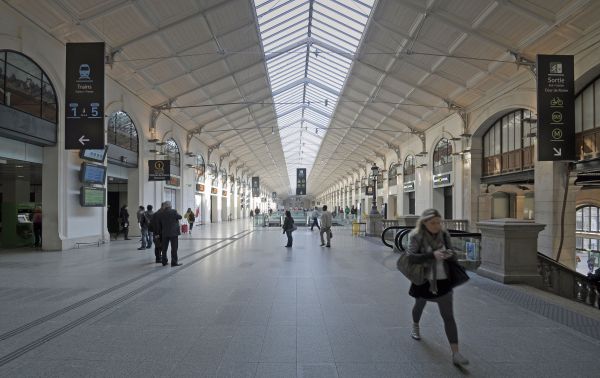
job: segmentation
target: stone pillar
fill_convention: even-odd
[[[525,200],[525,195],[523,194],[516,194],[516,208],[515,213],[516,211],[515,217],[518,219],[528,219],[528,215],[526,214],[525,213],[525,208],[524,204]]]
[[[366,234],[367,236],[371,236],[380,237],[383,230],[382,226],[382,222],[383,216],[380,214],[369,214],[367,217],[367,221],[366,227],[367,225]]]
[[[556,259],[561,237],[561,224],[564,220],[564,237],[560,262],[573,269],[575,268],[575,221],[576,191],[573,187],[569,188],[564,219],[562,215],[562,209],[568,164],[564,162],[536,162],[535,169],[535,221],[546,225],[545,229],[539,235],[539,252],[551,258]]]
[[[482,234],[481,249],[481,264],[477,271],[479,275],[504,283],[524,283],[537,287],[541,286],[542,279],[537,270],[538,235],[546,226],[532,221],[509,219],[496,219],[476,223]]]

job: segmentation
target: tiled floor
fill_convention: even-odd
[[[437,306],[428,304],[422,322],[422,342],[409,338],[411,299],[408,295],[408,283],[395,268],[395,255],[378,243],[350,236],[350,229],[335,229],[331,248],[319,247],[318,233],[302,227],[294,235],[294,248],[284,248],[285,238],[279,229],[253,229],[249,223],[241,221],[203,226],[180,238],[181,267],[173,268],[155,264],[151,250],[138,251],[136,241],[118,241],[105,246],[61,252],[0,252],[0,377],[152,377],[432,377],[436,376],[527,377],[599,376],[595,367],[600,341],[536,313],[532,309],[512,302],[510,296],[493,294],[500,285],[477,276],[455,291],[455,311],[463,353],[473,362],[464,370],[453,367]]]

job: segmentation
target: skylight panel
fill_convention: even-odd
[[[356,53],[375,0],[316,0],[312,1],[300,0],[255,0],[256,9],[263,48],[266,55],[266,62],[280,137],[284,145],[284,154],[292,187],[295,186],[295,167],[306,167],[309,175],[338,102],[352,63],[352,56]]]

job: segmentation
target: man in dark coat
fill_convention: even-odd
[[[161,208],[152,215],[151,220],[149,227],[149,231],[153,233],[153,237],[155,249],[154,254],[155,252],[155,260],[157,264],[162,262],[161,254],[162,256],[162,244],[160,222],[160,217],[163,212],[165,208],[165,203],[161,203]]]
[[[171,266],[179,266],[177,253],[178,247],[178,237],[180,234],[180,225],[179,221],[182,217],[177,211],[171,208],[171,202],[167,200],[164,204],[165,208],[158,218],[159,218],[161,240],[162,244],[162,263],[164,267],[168,263],[167,252],[170,243],[171,245]]]

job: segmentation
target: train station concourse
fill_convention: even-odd
[[[600,335],[600,0],[0,0],[0,377],[450,377],[596,377]]]

